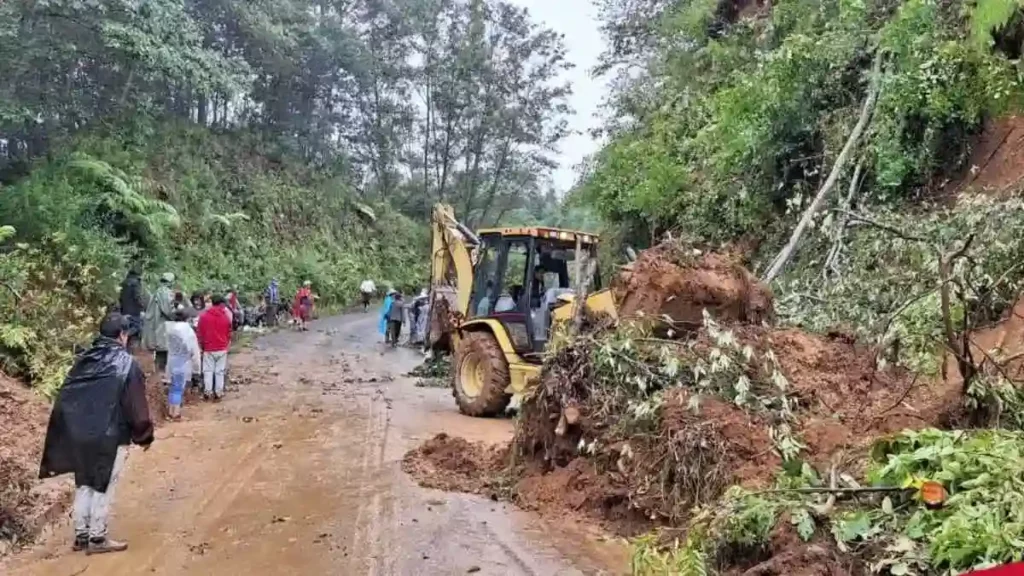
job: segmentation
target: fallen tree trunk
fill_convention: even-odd
[[[804,213],[786,245],[775,258],[762,279],[765,283],[769,283],[776,278],[791,258],[804,232],[837,182],[848,161],[852,151],[869,123],[880,88],[880,72],[882,55],[880,47],[876,52],[871,74],[870,85],[858,120],[833,166],[828,177]]]

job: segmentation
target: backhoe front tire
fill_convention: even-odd
[[[480,417],[501,415],[511,400],[511,395],[505,392],[511,382],[509,368],[503,352],[493,335],[487,332],[469,332],[464,335],[455,352],[455,360],[453,374],[453,394],[461,412],[469,416]]]

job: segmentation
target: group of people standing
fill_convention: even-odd
[[[146,300],[140,273],[135,268],[126,275],[116,307],[106,314],[91,347],[77,357],[54,403],[49,420],[40,469],[41,479],[69,473],[74,474],[76,488],[73,507],[74,550],[94,554],[124,551],[128,544],[108,537],[108,519],[115,488],[133,443],[147,451],[155,439],[146,393],[146,375],[132,353],[140,344],[153,353],[156,365],[168,387],[169,418],[180,419],[182,398],[188,381],[202,379],[204,397],[219,400],[224,396],[228,351],[241,309],[234,289],[226,295],[194,295],[190,306],[174,287],[175,275],[164,273],[155,292]],[[297,292],[292,312],[300,329],[305,329],[316,298],[307,281]],[[274,325],[279,304],[276,279],[265,292],[267,324]]]
[[[189,382],[202,379],[204,398],[219,401],[224,395],[228,352],[231,343],[235,314],[242,314],[234,289],[227,295],[213,294],[208,297],[196,293],[187,305],[181,292],[174,290],[175,275],[169,272],[161,275],[158,287],[143,307],[142,287],[138,272],[133,270],[129,272],[122,286],[119,309],[133,328],[132,339],[141,331],[141,344],[154,354],[156,369],[162,373],[162,380],[168,388],[168,418],[179,419],[185,389]]]
[[[411,302],[407,302],[401,292],[393,289],[389,289],[382,304],[379,323],[379,331],[384,337],[384,341],[393,347],[398,345],[402,333],[403,325],[409,324],[409,343],[414,344],[422,342],[425,337],[428,317],[428,292],[424,288]],[[366,292],[362,290],[363,296],[364,312],[368,306],[369,298]]]

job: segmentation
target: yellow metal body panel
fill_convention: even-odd
[[[590,310],[597,313],[607,314],[614,318],[617,318],[617,312],[611,289],[604,289],[588,295],[585,301],[586,307]],[[565,295],[565,299],[571,304],[564,305],[557,308],[552,311],[552,318],[553,322],[565,321],[571,318],[573,305],[572,307],[571,303],[574,297],[571,295]]]
[[[456,294],[456,310],[465,315],[468,311],[471,295],[473,276],[473,265],[472,256],[467,239],[455,225],[454,209],[447,205],[439,204],[434,207],[432,242],[431,279],[433,287],[448,286],[454,287]],[[450,277],[453,270],[455,277]]]
[[[506,391],[517,396],[524,394],[528,387],[532,386],[535,380],[539,377],[541,368],[539,365],[520,363],[515,364],[510,361],[510,386]]]
[[[460,325],[452,345],[456,348],[461,344],[461,332],[483,330],[493,334],[504,355],[510,371],[510,384],[506,392],[514,394],[522,394],[530,384],[530,382],[540,374],[540,366],[529,363],[520,356],[515,350],[512,342],[504,326],[497,320],[484,318],[469,321]]]

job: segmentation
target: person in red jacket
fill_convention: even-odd
[[[218,294],[213,297],[211,307],[203,311],[199,319],[197,329],[197,335],[202,354],[202,366],[204,382],[204,400],[212,397],[218,401],[224,396],[224,380],[227,367],[227,356],[231,341],[232,329],[232,321],[224,297]]]
[[[306,280],[296,294],[293,306],[293,315],[299,330],[302,331],[308,330],[307,324],[311,316],[315,297],[311,290],[311,282]]]

